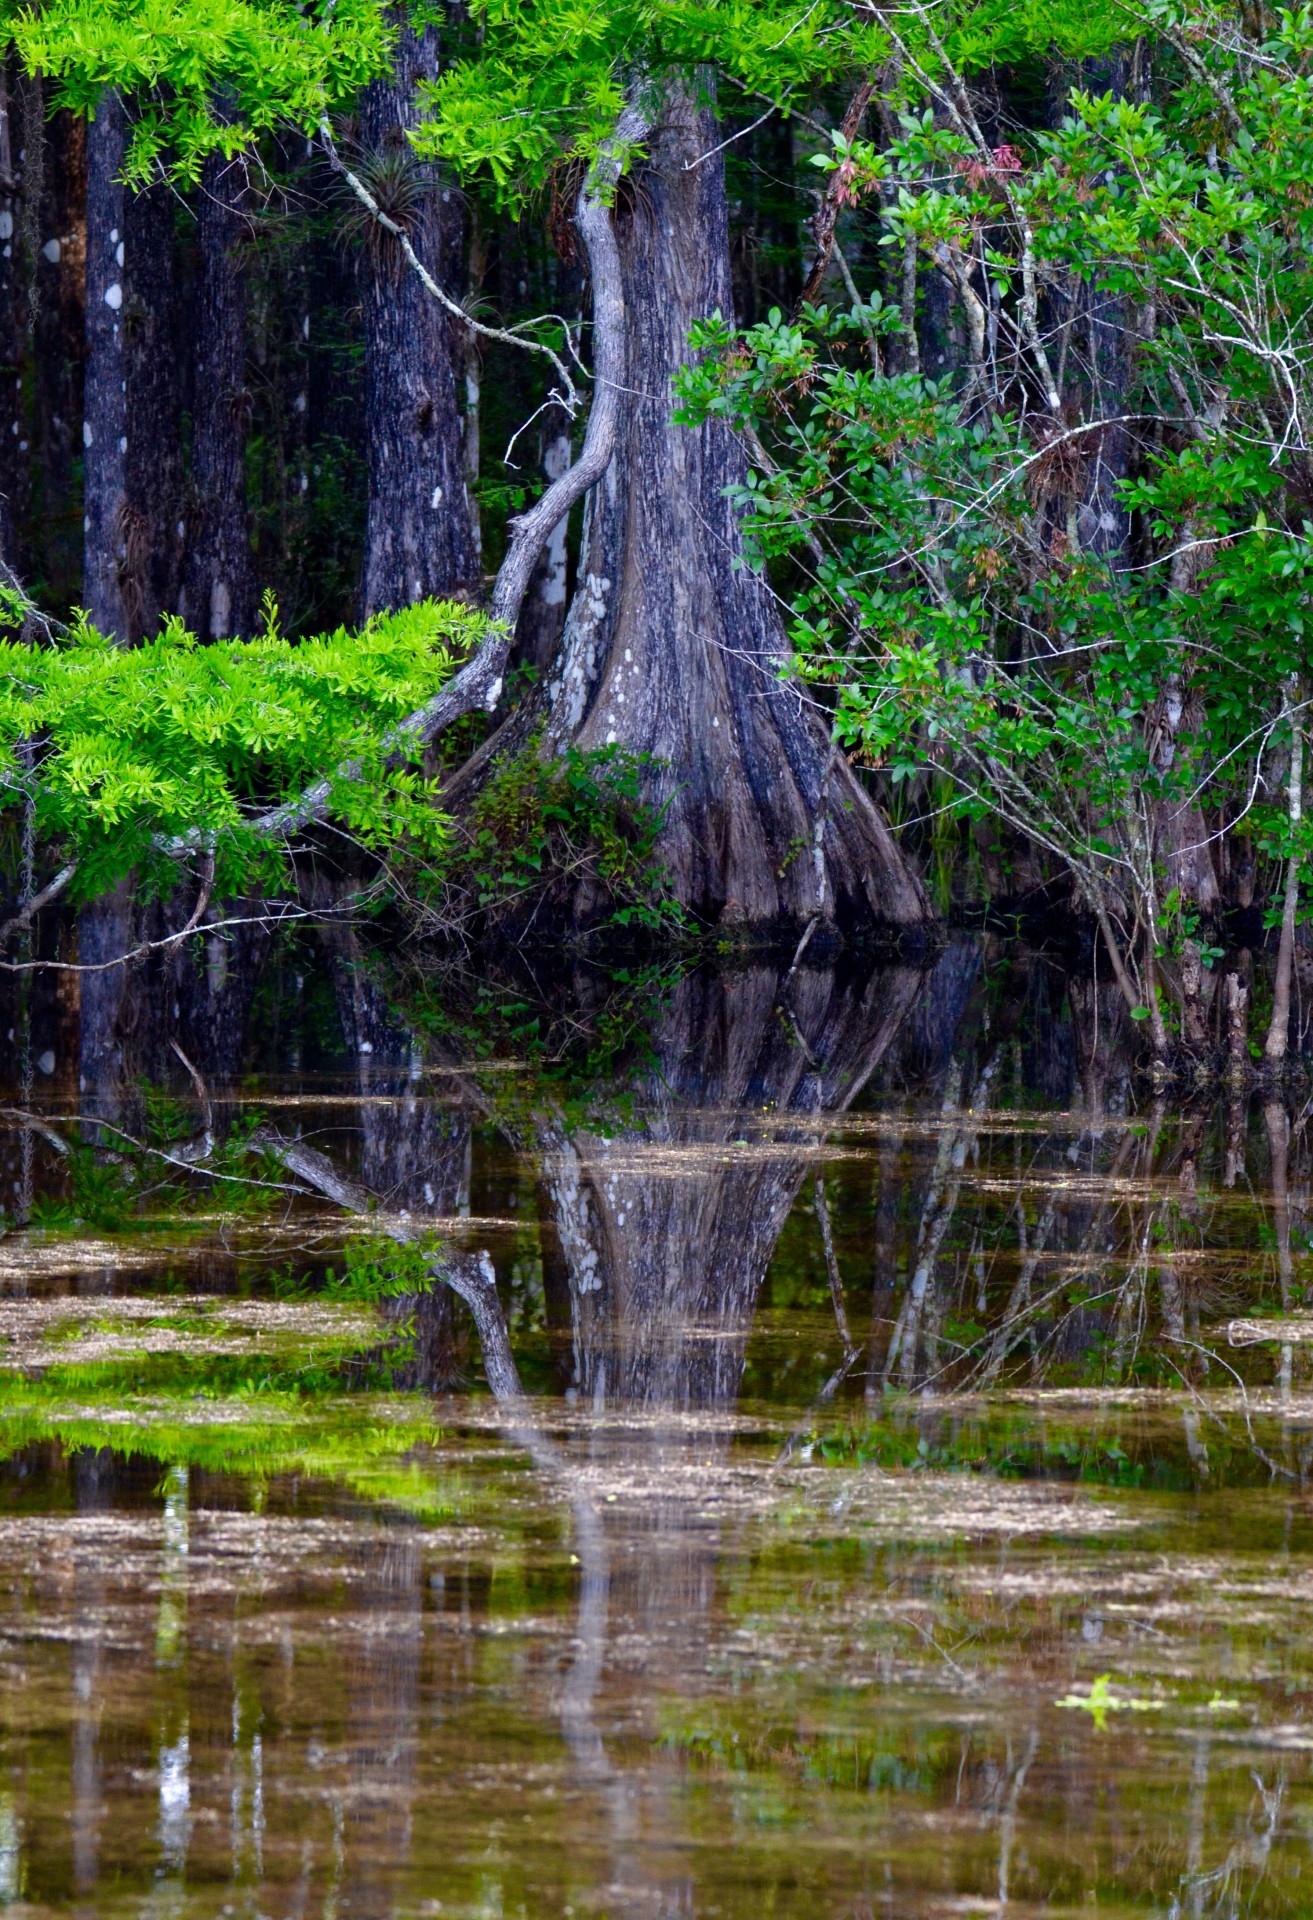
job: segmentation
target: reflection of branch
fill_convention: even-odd
[[[841,1275],[838,1264],[823,1176],[818,1175],[815,1184],[815,1208],[819,1222],[836,1324],[847,1361],[852,1359],[855,1350],[845,1310]]]
[[[449,1287],[470,1309],[475,1321],[489,1388],[499,1401],[515,1401],[523,1395],[504,1314],[497,1293],[490,1255],[482,1250],[471,1255],[425,1254],[426,1265],[433,1277]],[[252,1136],[252,1145],[269,1153],[305,1184],[316,1189],[350,1213],[374,1216],[377,1196],[339,1173],[325,1156],[301,1141],[287,1139],[264,1127]],[[376,1219],[379,1232],[401,1245],[412,1245],[424,1239],[422,1227],[403,1215],[379,1214]]]

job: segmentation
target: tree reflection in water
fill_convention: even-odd
[[[1304,1628],[1313,1554],[1307,1521],[1309,1130],[1301,1109],[1172,1108],[1137,1087],[1110,1007],[1036,955],[990,955],[963,939],[925,977],[900,968],[746,967],[688,973],[586,1073],[540,1057],[506,1069],[472,1060],[456,1020],[428,1048],[346,952],[330,975],[344,1039],[332,1079],[265,1079],[266,1133],[322,1182],[307,1198],[206,1180],[252,1096],[203,1062],[204,1102],[179,1064],[168,1105],[120,1082],[86,1108],[152,1134],[154,1159],[121,1139],[78,1158],[73,1099],[12,1123],[5,1178],[37,1177],[36,1224],[0,1241],[5,1526],[0,1527],[0,1881],[38,1908],[304,1913],[541,1912],[864,1914],[1087,1904],[1211,1916],[1299,1912],[1294,1816],[1307,1780],[1297,1703],[1312,1680]],[[443,1286],[334,1293],[347,1224],[324,1195],[375,1208],[368,1234],[495,1266],[500,1334],[533,1391],[490,1406],[466,1309]],[[1103,1725],[1054,1703],[1082,1697],[1111,1674]],[[569,1017],[594,1036],[604,1027],[587,983]]]

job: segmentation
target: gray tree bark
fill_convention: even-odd
[[[620,747],[651,758],[645,798],[663,812],[659,851],[676,897],[705,923],[759,928],[807,925],[817,914],[845,926],[914,925],[930,918],[926,899],[877,810],[841,756],[829,754],[827,723],[801,688],[782,677],[787,651],[778,609],[766,582],[743,566],[740,526],[724,493],[746,473],[743,453],[721,422],[690,430],[672,423],[673,376],[688,359],[687,335],[695,320],[732,310],[727,212],[717,122],[688,86],[674,85],[648,143],[648,158],[618,201],[616,218],[628,331],[627,373],[614,459],[588,503],[578,579],[558,664],[549,682],[548,749]],[[812,858],[818,820],[823,821],[818,858]]]
[[[193,429],[183,615],[200,637],[214,639],[253,632],[258,598],[247,511],[245,466],[247,407],[245,358],[246,340],[247,276],[241,250],[246,231],[247,178],[244,161],[213,154],[203,167],[198,207],[199,272],[196,291]]]
[[[464,481],[462,420],[457,406],[452,323],[406,265],[395,242],[377,227],[368,232],[360,270],[365,346],[365,394],[368,507],[361,599],[364,615],[478,587],[479,553]],[[407,230],[417,254],[437,279],[445,276],[443,199],[434,174],[415,160],[405,137],[418,118],[416,85],[438,73],[437,36],[431,25],[417,33],[403,23],[398,33],[393,73],[364,89],[360,130],[367,157],[362,169],[379,204]]]

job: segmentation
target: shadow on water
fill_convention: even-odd
[[[1112,1001],[1035,954],[972,938],[950,944],[929,973],[875,966],[700,969],[677,978],[427,983],[388,996],[348,939],[235,981],[239,1010],[129,1008],[132,1044],[82,1046],[61,1013],[30,1094],[15,1088],[0,1153],[0,1902],[24,1913],[597,1915],[1294,1914],[1309,1910],[1313,1413],[1309,1114],[1277,1104],[1171,1110],[1140,1083]]]

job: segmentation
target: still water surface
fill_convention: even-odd
[[[1300,1107],[1156,1107],[1113,1050],[1081,1056],[1055,993],[1026,987],[1002,1007],[959,953],[955,973],[694,975],[656,998],[639,1031],[566,1066],[415,1034],[314,1076],[285,1069],[119,1099],[109,1135],[58,1075],[14,1105],[0,1149],[7,1210],[0,1244],[0,1901],[16,1914],[593,1916],[1300,1915],[1313,1913],[1313,1391],[1308,1127]],[[377,1195],[379,1211],[490,1259],[523,1396],[493,1398],[470,1314],[366,1222],[230,1142],[258,1123]]]

